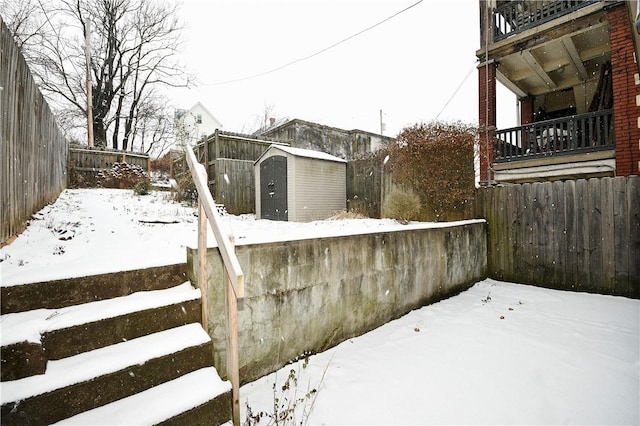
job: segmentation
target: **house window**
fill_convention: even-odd
[[[198,114],[196,118],[196,122],[197,124],[201,124],[202,122],[202,115],[200,114]]]

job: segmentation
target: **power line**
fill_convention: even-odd
[[[416,6],[425,0],[420,0],[415,3],[376,23],[335,43],[312,54],[294,60],[278,67],[256,74],[244,77],[214,83],[202,84],[199,86],[216,86],[229,84],[248,80],[264,76],[276,72],[300,62],[308,60],[342,44],[354,38],[379,26]]]
[[[445,104],[438,114],[437,113],[436,120],[437,120],[442,113],[457,94],[476,67],[475,62],[474,64],[461,82],[455,90],[452,95]]]

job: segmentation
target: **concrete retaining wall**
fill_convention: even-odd
[[[423,229],[239,246],[236,250],[245,275],[245,297],[239,304],[240,377],[243,383],[254,380],[277,369],[305,351],[319,352],[350,338],[362,334],[418,308],[464,290],[487,275],[486,247],[486,223],[482,220]],[[215,365],[223,375],[226,370],[225,337],[226,330],[221,258],[217,248],[208,251],[209,282],[208,293],[209,332],[214,342]],[[188,271],[190,279],[197,285],[197,257],[195,249],[188,249]]]

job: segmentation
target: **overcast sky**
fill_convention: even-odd
[[[298,118],[340,128],[380,132],[380,109],[386,126],[385,135],[394,136],[406,126],[436,119],[477,124],[477,76],[475,51],[479,48],[478,0],[378,0],[182,0],[181,16],[187,27],[183,61],[199,80],[197,88],[171,90],[169,96],[177,108],[189,108],[198,101],[203,103],[228,131],[247,132],[255,130],[258,116],[270,105],[276,118]],[[515,125],[515,98],[499,94],[499,127]],[[360,35],[356,34],[387,19],[391,18]],[[260,77],[243,79],[263,73]],[[328,48],[352,36],[349,40]]]

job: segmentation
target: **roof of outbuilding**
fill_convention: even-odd
[[[304,157],[309,158],[343,163],[347,163],[347,161],[343,159],[324,152],[292,147],[288,146],[278,145],[273,144],[253,163],[257,164],[265,155],[269,150],[273,149],[277,149],[298,157]]]

